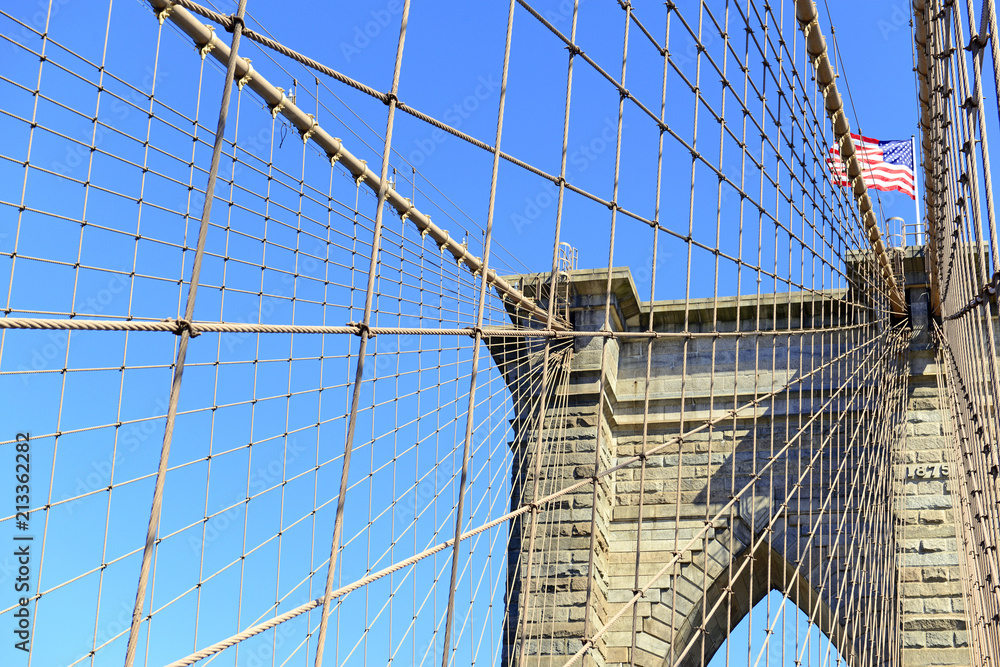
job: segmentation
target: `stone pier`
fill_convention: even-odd
[[[898,372],[875,378],[846,351],[871,344],[872,331],[848,328],[822,333],[795,333],[855,322],[844,290],[815,295],[785,294],[655,303],[653,329],[662,332],[693,331],[746,331],[746,336],[657,338],[647,359],[648,341],[588,336],[550,346],[550,375],[566,377],[547,400],[540,461],[535,458],[537,383],[518,382],[519,376],[540,371],[545,343],[492,339],[491,351],[512,387],[534,386],[534,393],[515,393],[513,507],[547,494],[593,476],[595,460],[604,471],[641,452],[645,421],[647,449],[667,443],[641,466],[634,464],[579,488],[533,514],[523,514],[511,525],[505,664],[560,664],[634,596],[637,538],[641,530],[638,587],[658,577],[642,599],[596,642],[587,665],[705,665],[736,625],[770,590],[788,590],[792,602],[813,618],[850,665],[861,645],[881,664],[901,661],[907,665],[969,665],[963,603],[944,433],[947,405],[938,394],[937,368],[924,331],[889,359]],[[603,325],[607,270],[572,272],[565,296],[575,331],[596,331]],[[649,326],[650,304],[640,300],[628,269],[612,269],[611,325],[614,331],[642,331]],[[889,637],[875,634],[865,615],[894,614],[896,609],[903,626]],[[906,409],[892,424],[876,421],[875,395]],[[755,399],[760,403],[677,442],[677,435]],[[859,537],[881,536],[885,543],[872,546],[873,563],[844,548]],[[530,297],[537,276],[513,276]],[[728,509],[732,489],[753,488]],[[529,582],[528,546],[533,528],[535,547]],[[748,335],[775,327],[791,329],[788,334]],[[647,363],[652,367],[647,411],[645,392]],[[873,465],[885,471],[859,483]],[[858,510],[872,506],[885,508],[873,517]],[[524,630],[531,639],[521,648],[519,638]]]

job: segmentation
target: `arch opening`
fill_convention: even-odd
[[[811,585],[805,574],[766,543],[761,543],[752,554],[748,547],[733,559],[732,567],[722,572],[705,592],[703,603],[696,605],[678,629],[668,655],[664,656],[663,667],[742,666],[748,664],[745,660],[751,622],[754,632],[762,627],[759,619],[766,618],[768,623],[783,621],[776,614],[783,614],[787,629],[789,618],[802,619],[805,628],[813,628],[830,648],[831,662],[809,662],[810,665],[827,665],[852,664],[855,629],[844,627],[845,608],[831,609],[828,588],[819,591]],[[763,657],[758,662],[756,650],[750,658],[748,667],[763,667],[774,663]],[[739,646],[744,659],[732,662],[733,646]],[[764,630],[770,629],[771,642],[778,634],[777,628],[764,625]],[[798,666],[808,663],[796,663],[783,660],[779,663]],[[739,630],[745,625],[748,631]],[[785,646],[788,640],[782,635]]]
[[[724,640],[708,663],[708,667],[773,667],[779,665],[804,665],[810,667],[838,667],[846,663],[831,639],[809,618],[808,614],[778,590],[773,589],[755,604]]]

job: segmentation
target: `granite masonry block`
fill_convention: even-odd
[[[525,664],[547,664],[546,657],[575,653],[585,635],[586,591],[592,591],[591,632],[633,598],[638,539],[640,586],[659,574],[666,562],[677,561],[608,632],[590,655],[595,666],[662,665],[672,646],[682,647],[698,633],[702,600],[708,587],[711,597],[728,590],[736,623],[773,584],[793,575],[802,577],[802,590],[814,590],[831,609],[877,599],[886,592],[865,582],[852,545],[854,535],[876,528],[875,540],[887,538],[860,507],[844,508],[848,499],[859,500],[839,488],[830,496],[831,482],[838,471],[848,480],[858,469],[857,451],[848,451],[838,434],[862,425],[846,409],[854,389],[830,404],[829,416],[798,433],[798,424],[825,402],[856,362],[847,358],[836,370],[802,382],[792,396],[777,396],[725,423],[677,441],[683,390],[685,428],[720,414],[824,363],[851,344],[847,336],[829,336],[822,340],[781,337],[763,343],[755,338],[664,338],[652,342],[651,399],[644,445],[643,422],[647,343],[577,338],[569,380],[570,414],[548,411],[550,426],[564,428],[570,450],[544,462],[545,488],[557,488],[592,476],[600,420],[600,467],[614,466],[645,448],[663,447],[640,464],[636,461],[601,481],[595,504],[589,483],[541,513],[537,539],[548,545],[558,538],[562,554],[548,557],[546,570],[536,569],[532,596],[545,612],[530,620],[529,635],[537,639]],[[948,473],[933,477],[912,477],[901,484],[892,511],[879,516],[895,534],[904,665],[969,665],[966,628]],[[900,449],[881,459],[887,477],[906,475],[905,466],[933,466],[944,463],[952,445],[942,428],[950,420],[947,403],[939,400],[934,355],[922,351],[907,358],[913,373],[905,387],[904,439],[884,438],[882,432],[866,431],[865,447],[899,441]],[[574,328],[598,328],[603,322],[603,284],[597,292],[574,295]],[[747,494],[752,500],[725,509],[720,526],[703,524],[730,503],[732,490],[750,484],[766,464],[760,486]],[[705,622],[706,657],[719,645],[730,620],[722,611]],[[779,508],[784,515],[751,563],[744,549]],[[635,311],[617,311],[628,285],[615,292],[615,326],[645,326]],[[606,372],[605,419],[597,420],[598,376],[603,358]],[[593,569],[588,566],[592,511],[598,516]],[[508,572],[511,600],[519,599],[522,574]],[[719,328],[753,330],[755,323],[734,321],[735,311]],[[795,481],[819,446],[826,448],[797,487]],[[713,330],[704,313],[691,319],[692,330]],[[631,630],[633,618],[640,624],[633,652]],[[796,440],[786,453],[772,457],[795,434]],[[530,457],[533,446],[515,448],[515,455]],[[637,529],[639,499],[643,502],[643,528]],[[505,632],[517,623],[516,601]],[[676,317],[663,326],[678,331],[682,326]],[[531,522],[520,520],[521,542]],[[743,579],[728,582],[729,571]],[[862,503],[872,502],[866,487]],[[530,458],[519,469],[532,470]],[[700,657],[682,665],[693,667]]]

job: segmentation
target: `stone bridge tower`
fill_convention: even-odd
[[[590,652],[587,664],[660,666],[706,664],[739,621],[771,590],[788,590],[791,601],[811,617],[853,667],[854,648],[863,643],[879,646],[880,663],[969,665],[965,615],[949,483],[947,413],[921,299],[924,261],[919,249],[903,251],[914,311],[915,336],[894,356],[909,372],[850,381],[850,391],[832,399],[829,390],[859,368],[827,362],[864,340],[846,328],[829,332],[802,333],[849,322],[843,291],[828,291],[820,298],[795,293],[655,303],[653,329],[664,334],[683,331],[686,317],[691,332],[746,331],[747,336],[665,336],[655,339],[648,359],[646,339],[580,337],[551,347],[550,372],[564,379],[546,404],[541,461],[534,460],[536,425],[526,418],[537,395],[514,395],[521,416],[515,421],[513,507],[530,501],[536,495],[534,469],[539,471],[539,497],[593,476],[596,455],[606,470],[641,452],[644,428],[647,448],[667,443],[641,466],[634,464],[576,490],[537,514],[534,561],[527,581],[531,514],[523,514],[511,526],[506,664],[560,664],[581,647],[581,637],[603,624],[632,597],[637,586],[662,573],[642,600],[611,627]],[[565,298],[575,331],[597,331],[603,326],[607,270],[571,272]],[[611,327],[616,331],[643,331],[649,327],[650,304],[640,300],[628,269],[612,269]],[[885,506],[881,518],[893,539],[874,548],[875,562],[858,562],[859,554],[846,552],[842,533],[864,530],[858,508],[874,501]],[[508,343],[491,347],[499,366],[511,374],[537,372],[545,343]],[[872,382],[884,382],[879,391],[893,392],[905,407],[892,434],[867,423]],[[893,604],[902,624],[895,637],[872,636],[856,612],[891,613]],[[881,461],[884,471],[872,488],[829,483],[834,474],[854,480],[859,470]],[[755,407],[678,440],[677,435],[758,397],[770,396]],[[546,276],[512,276],[528,294],[544,301]],[[750,331],[791,327],[791,334],[759,336]],[[753,486],[726,511],[733,490]],[[652,370],[647,411],[645,391],[647,362]],[[830,429],[831,413],[844,417],[840,429]],[[793,389],[768,396],[795,378],[801,379]],[[831,399],[833,408],[807,423]],[[769,461],[772,474],[754,477]],[[511,388],[530,385],[508,376]],[[638,560],[635,545],[640,530],[643,539]],[[601,401],[602,352],[605,397]]]

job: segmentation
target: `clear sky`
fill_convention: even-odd
[[[459,10],[447,5],[422,6],[414,11],[403,63],[400,99],[490,144],[494,141],[506,15],[506,3],[475,3]],[[838,82],[846,99],[845,79],[849,84],[852,128],[879,139],[907,139],[917,131],[918,114],[912,67],[908,4],[901,0],[873,3],[849,1],[820,4],[822,24],[827,25],[827,4],[835,25],[846,77]],[[564,48],[542,27],[520,10],[516,13],[502,148],[552,174],[558,174],[566,83]],[[610,201],[612,190],[618,94],[587,66],[576,67],[570,132],[568,180]],[[436,133],[418,120],[400,115],[393,146],[434,183],[481,220],[489,181],[490,156],[453,138]],[[494,225],[494,237],[531,270],[545,270],[551,261],[555,190],[517,168],[502,163],[498,205]],[[362,29],[379,15],[377,8],[361,5],[348,8],[345,20],[294,27],[303,40],[317,39],[317,58],[339,63],[338,69],[364,82],[389,82],[398,32],[386,28],[369,38]],[[652,218],[655,199],[656,133],[642,114],[626,104],[620,205]],[[616,3],[583,2],[578,28],[579,43],[610,75],[620,76],[623,26]],[[606,265],[610,211],[570,196],[561,239],[579,247],[582,268]],[[683,231],[686,227],[690,164],[667,139],[661,217],[666,225]],[[644,37],[634,28],[631,33],[626,87],[656,113],[659,107],[661,74],[659,60],[651,57]],[[620,219],[615,264],[631,266],[639,284],[648,286],[652,236],[635,221]],[[683,274],[673,272],[684,265],[684,246],[666,241],[659,257],[661,277],[657,298],[682,298]],[[700,189],[695,211],[695,232],[713,244],[714,210],[712,175],[700,166],[695,179]],[[667,119],[685,137],[690,138],[691,95],[670,72]],[[694,76],[696,41],[674,22],[671,46],[684,73]],[[915,216],[912,200],[901,194],[883,193],[879,196],[884,217],[901,216],[911,223]],[[253,11],[280,38],[285,17],[298,14],[293,2]],[[349,90],[337,92],[353,105],[373,113],[366,117],[380,133],[384,123],[375,111],[381,105]],[[556,2],[542,4],[555,26],[568,34],[571,16]],[[699,138],[717,163],[717,146],[703,117]],[[728,146],[723,170],[739,175],[739,155]],[[697,30],[695,3],[682,1],[678,6]],[[704,27],[708,50],[719,51],[719,38]],[[639,17],[661,16],[643,3],[634,4]],[[662,41],[663,26],[646,18],[647,27]],[[703,90],[718,84],[706,69]],[[710,5],[721,18],[721,6]]]

